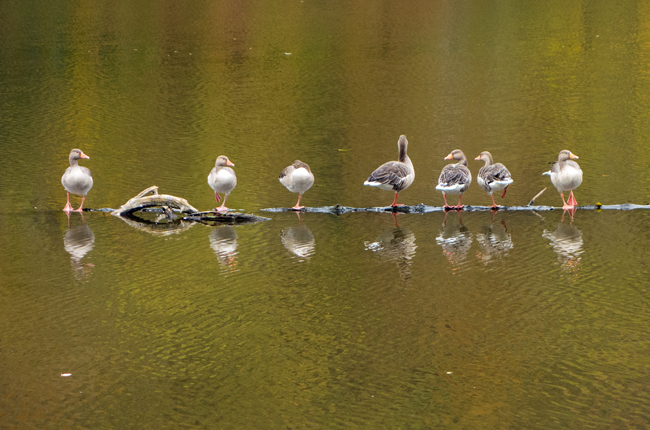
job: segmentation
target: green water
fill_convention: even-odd
[[[524,205],[546,186],[539,204],[559,206],[562,201],[544,173],[562,148],[577,153],[585,178],[575,195],[580,205],[650,202],[650,7],[636,2],[302,2],[125,2],[121,3],[3,2],[0,7],[0,238],[0,428],[126,428],[601,429],[649,427],[650,307],[648,260],[650,211],[500,212],[403,214],[355,213],[343,215],[260,212],[262,208],[294,206],[297,198],[278,183],[278,173],[297,158],[309,164],[317,180],[300,202],[308,206],[383,206],[392,202],[393,194],[361,185],[376,166],[397,157],[397,138],[405,133],[417,178],[400,196],[400,203],[441,206],[443,196],[434,190],[446,154],[459,147],[472,159],[485,149],[510,169],[514,182],[501,204]],[[185,223],[154,226],[134,223],[100,212],[64,215],[65,192],[60,183],[70,149],[80,147],[95,180],[84,206],[113,209],[152,184],[204,211],[217,204],[206,180],[217,156],[225,153],[235,164],[239,183],[228,199],[228,206],[271,218],[268,222],[230,227]],[[473,183],[462,202],[487,206],[490,197]],[[474,178],[482,163],[469,160]]]

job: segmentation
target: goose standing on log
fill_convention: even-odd
[[[216,158],[215,166],[208,176],[208,183],[215,193],[215,199],[217,203],[221,200],[219,193],[224,193],[223,201],[220,207],[214,209],[218,212],[226,212],[229,210],[225,205],[227,197],[237,184],[237,180],[235,172],[231,167],[235,166],[226,156],[222,155]]]
[[[314,184],[314,176],[307,164],[296,159],[293,164],[283,169],[279,176],[280,183],[286,187],[290,192],[299,194],[298,202],[290,209],[298,211],[305,207],[299,205],[303,194]]]
[[[73,211],[70,201],[70,193],[82,196],[81,204],[75,212],[82,212],[86,195],[93,185],[93,181],[91,172],[88,168],[78,165],[78,159],[88,159],[90,158],[79,149],[72,149],[69,155],[69,161],[70,167],[67,168],[61,179],[61,183],[67,192],[67,202],[63,210],[68,213]]]
[[[494,163],[492,155],[487,151],[483,151],[474,159],[476,160],[485,162],[484,166],[480,168],[477,178],[477,182],[481,188],[489,194],[493,203],[492,208],[496,209],[499,207],[494,200],[493,196],[493,192],[503,190],[501,197],[504,198],[508,187],[513,181],[510,173],[506,167],[500,163]]]
[[[407,188],[413,183],[415,175],[413,165],[407,154],[407,150],[408,142],[405,136],[401,135],[398,141],[399,156],[397,161],[391,161],[384,164],[377,168],[364,183],[364,185],[375,187],[385,190],[391,190],[395,192],[395,197],[391,207],[402,206],[402,204],[397,204],[398,194],[402,191]]]
[[[464,207],[461,203],[462,196],[471,184],[472,177],[471,173],[467,167],[467,159],[464,153],[460,150],[456,149],[443,159],[448,160],[454,159],[459,162],[447,165],[443,168],[438,181],[437,190],[442,192],[445,203],[445,209],[461,209]],[[458,206],[449,206],[446,199],[446,194],[459,194]]]
[[[545,172],[542,174],[550,176],[551,182],[558,190],[563,201],[563,209],[566,210],[575,208],[578,204],[572,191],[581,184],[583,173],[579,165],[573,160],[580,158],[568,150],[562,150],[558,156],[558,161],[553,163],[550,171]],[[571,191],[567,202],[564,198],[564,191]]]

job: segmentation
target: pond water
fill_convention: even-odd
[[[509,168],[515,181],[502,203],[522,206],[546,186],[538,204],[560,206],[560,197],[544,173],[562,148],[578,154],[585,181],[575,192],[579,204],[649,203],[650,191],[650,6],[639,2],[579,2],[315,2],[308,0],[289,2],[103,2],[90,4],[10,2],[0,3],[0,199],[0,428],[351,428],[576,429],[647,428],[650,424],[650,284],[648,264],[650,211],[517,211],[408,214],[356,213],[341,215],[260,211],[294,205],[297,198],[278,183],[278,173],[297,158],[309,164],[317,180],[301,201],[307,206],[385,206],[393,200],[392,193],[361,185],[377,165],[397,158],[397,138],[405,133],[416,173],[415,183],[400,194],[400,203],[441,206],[443,197],[434,188],[448,152],[459,147],[472,159],[485,149]],[[206,180],[217,156],[224,153],[235,163],[238,181],[227,206],[271,218],[261,223],[232,226],[183,223],[140,224],[101,212],[64,214],[65,192],[60,183],[70,149],[79,147],[91,158],[80,163],[93,171],[94,183],[84,206],[114,209],[151,184],[206,211],[217,204]],[[489,205],[489,196],[473,183],[462,202],[473,205]],[[482,163],[469,160],[474,177]]]

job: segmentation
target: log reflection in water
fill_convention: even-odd
[[[157,236],[163,237],[184,232],[195,225],[196,223],[189,221],[178,220],[171,222],[165,222],[164,216],[156,215],[156,220],[151,220],[136,216],[132,214],[127,216],[121,216],[117,217],[135,229]]]

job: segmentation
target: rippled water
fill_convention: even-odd
[[[580,204],[648,203],[650,192],[648,51],[650,15],[643,4],[540,2],[528,5],[474,2],[348,3],[342,2],[192,3],[72,5],[55,1],[45,5],[11,2],[0,4],[0,147],[0,237],[0,428],[456,428],[471,429],[648,428],[650,350],[647,249],[650,238],[650,211],[579,210],[573,215],[556,210],[407,214],[364,212],[344,214],[261,212],[263,208],[292,206],[297,199],[276,180],[280,171],[298,157],[310,165],[317,181],[301,200],[306,205],[382,206],[391,203],[393,194],[361,185],[376,166],[397,157],[396,139],[405,133],[416,172],[415,184],[399,195],[401,203],[442,205],[435,184],[446,155],[457,146],[472,158],[487,149],[510,169],[514,179],[503,204],[524,205],[545,186],[539,204],[559,206],[560,198],[543,173],[563,148],[579,154],[585,182],[575,192]],[[188,222],[150,224],[99,212],[65,215],[61,177],[72,147],[83,148],[95,182],[84,206],[113,209],[153,184],[205,211],[216,204],[206,179],[217,155],[226,154],[236,165],[238,184],[227,204],[271,219],[257,224],[212,226]],[[489,197],[474,183],[462,200],[471,205],[489,205]],[[469,160],[474,177],[482,163]]]

